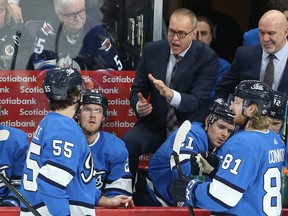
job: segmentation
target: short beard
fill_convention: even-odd
[[[246,117],[242,116],[244,115],[238,116],[236,115],[234,119],[234,123],[237,125],[239,125],[244,126],[244,125],[246,121]]]

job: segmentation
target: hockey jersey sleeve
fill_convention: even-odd
[[[258,166],[256,162],[258,158],[250,158],[248,154],[246,154],[247,150],[240,147],[235,151],[231,151],[225,155],[222,161],[218,171],[214,178],[211,182],[206,182],[199,184],[195,191],[195,197],[197,197],[196,206],[213,211],[220,212],[226,211],[233,207],[237,205],[237,204],[243,196],[243,194],[255,177],[256,174],[255,169]],[[236,170],[228,169],[232,159],[231,157],[236,158],[240,158],[241,162],[236,174]],[[193,204],[191,193],[188,201],[192,206]],[[233,164],[236,166],[238,164]]]
[[[268,133],[263,133],[255,131],[250,131],[245,133],[239,132],[231,137],[219,150],[218,155],[220,156],[221,162],[217,173],[211,182],[205,182],[198,185],[193,193],[185,194],[189,197],[188,201],[190,205],[196,204],[196,206],[217,212],[226,212],[238,215],[247,215],[247,211],[251,215],[255,215],[260,212],[263,212],[258,215],[274,215],[281,207],[281,173],[284,160],[284,146],[282,141],[277,135],[272,132]]]
[[[93,156],[96,180],[96,187],[100,190],[108,197],[113,197],[117,195],[125,195],[132,196],[132,180],[131,174],[129,169],[128,158],[128,152],[126,148],[125,144],[121,139],[110,133],[102,131],[98,132],[98,138],[95,143],[94,143],[89,146]]]
[[[105,181],[105,187],[103,193],[108,197],[113,197],[117,195],[124,195],[131,196],[132,194],[132,183],[131,174],[129,170],[128,158],[128,154],[127,150],[123,148],[122,150],[118,151],[118,153],[115,158],[114,156],[113,163],[110,163],[109,173],[107,175]],[[121,146],[125,147],[124,145]]]
[[[0,140],[1,148],[0,146],[1,152],[5,152],[5,154],[1,156],[0,163],[0,170],[2,174],[8,178],[10,182],[15,188],[19,190],[20,186],[21,178],[26,157],[27,152],[30,144],[27,135],[24,131],[15,128],[7,127],[4,128],[0,129],[0,135],[3,139],[2,135],[6,136],[5,140]],[[11,205],[15,206],[19,205],[18,200],[14,193],[7,188],[2,182],[0,185],[0,197],[3,199],[9,200],[12,202]],[[9,205],[9,203],[6,204]]]
[[[179,159],[180,161],[181,167],[183,174],[187,176],[191,176],[191,172],[190,161],[191,153],[197,153],[200,151],[208,151],[208,141],[207,134],[201,126],[201,124],[195,123],[193,123],[191,128],[186,137],[184,143],[180,149]],[[177,178],[179,177],[178,171],[175,165],[175,162],[173,157],[171,154],[170,163],[170,164],[173,174],[174,177]],[[172,139],[171,142],[174,142],[174,139]]]

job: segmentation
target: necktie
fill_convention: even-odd
[[[175,108],[168,103],[167,104],[167,138],[178,126],[177,119],[175,111]],[[169,87],[172,88],[173,88],[173,79],[178,66],[181,60],[181,56],[175,54],[176,62],[172,70],[171,77],[171,79]]]
[[[277,57],[273,54],[271,54],[267,57],[269,57],[269,61],[266,68],[264,78],[264,83],[265,83],[271,87],[272,87],[273,82],[274,78],[274,67],[273,60]]]

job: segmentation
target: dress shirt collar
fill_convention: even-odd
[[[192,42],[191,42],[187,49],[180,53],[179,55],[183,58],[191,46],[192,44]],[[171,49],[170,50],[170,55],[174,55]]]

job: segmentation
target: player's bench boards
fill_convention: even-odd
[[[0,102],[2,118],[1,123],[10,126],[20,128],[27,132],[30,140],[39,122],[49,111],[47,100],[42,88],[42,82],[46,72],[44,71],[22,71],[17,70],[13,71],[1,71],[0,82],[0,93],[1,95]],[[106,94],[109,103],[108,116],[108,120],[104,125],[103,130],[113,133],[120,137],[130,128],[133,126],[137,119],[133,110],[130,106],[129,100],[130,88],[133,82],[135,74],[135,71],[102,71],[82,71],[81,74],[88,88],[97,88]]]
[[[189,213],[187,208],[167,207],[137,207],[133,209],[118,208],[120,209],[112,209],[96,208],[96,215],[99,216],[116,216],[114,215],[121,216],[145,216],[149,215],[158,216],[189,216]],[[20,208],[18,207],[0,207],[0,216],[19,216],[20,214]],[[210,216],[210,212],[202,209],[194,209],[195,216]],[[282,216],[288,216],[288,209],[283,209],[282,214],[283,212]]]

